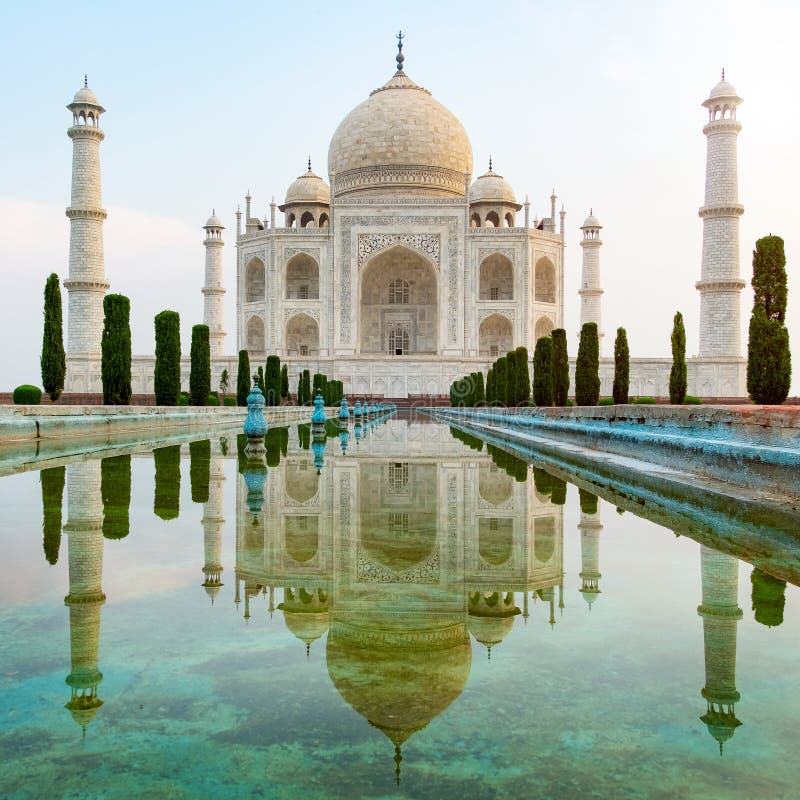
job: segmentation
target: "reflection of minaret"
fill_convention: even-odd
[[[703,621],[706,683],[701,693],[707,702],[707,711],[700,719],[705,723],[712,736],[718,741],[721,755],[723,743],[732,737],[735,730],[741,723],[735,716],[735,703],[741,699],[735,685],[736,650],[737,644],[737,623],[742,617],[742,611],[738,606],[738,559],[702,546],[701,547],[702,602],[697,610]]]
[[[222,585],[220,575],[223,570],[221,563],[222,532],[225,521],[223,517],[223,483],[225,479],[224,470],[224,460],[219,454],[212,451],[210,463],[210,476],[208,500],[204,505],[204,513],[202,521],[204,531],[205,563],[203,570],[205,577],[203,585],[213,604],[215,598],[219,592]]]
[[[594,513],[588,513],[581,509],[581,517],[578,527],[581,532],[581,546],[582,568],[578,576],[582,579],[580,592],[590,609],[600,592],[599,583],[601,576],[599,569],[599,537],[603,526],[600,519],[599,510]]]
[[[70,611],[71,672],[65,681],[72,689],[71,699],[66,705],[75,721],[84,729],[103,702],[97,695],[97,688],[103,677],[98,668],[98,657],[100,626],[100,609],[105,600],[101,585],[103,562],[103,509],[101,495],[101,461],[97,459],[72,463],[67,468],[68,516],[64,530],[68,537],[69,579],[69,593],[64,600]]]

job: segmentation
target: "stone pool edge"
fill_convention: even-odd
[[[479,436],[481,430],[518,445],[536,449],[535,439],[545,440],[554,447],[577,446],[587,450],[627,457],[646,463],[675,468],[735,485],[745,485],[796,500],[800,500],[800,407],[644,406],[638,404],[597,407],[498,409],[490,408],[424,408],[425,412],[436,418],[474,428]]]

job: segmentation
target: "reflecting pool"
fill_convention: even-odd
[[[733,538],[706,532],[701,543],[623,509],[505,451],[423,417],[400,415],[343,430],[329,422],[323,433],[306,426],[269,431],[264,460],[247,459],[237,432],[153,448],[123,447],[41,462],[46,467],[1,478],[3,580],[0,584],[0,796],[7,798],[320,798],[341,797],[576,798],[788,798],[800,795],[796,732],[800,706],[800,601],[791,561],[768,572],[738,558]]]

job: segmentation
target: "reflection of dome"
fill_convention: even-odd
[[[308,171],[299,177],[292,183],[287,191],[284,205],[318,203],[329,205],[330,201],[330,190],[328,184],[319,176],[313,173],[309,165]]]
[[[505,593],[501,591],[480,591],[470,594],[468,603],[469,611],[468,625],[469,631],[476,640],[486,646],[491,658],[491,648],[502,641],[513,627],[514,617],[521,612],[519,608],[514,605],[514,596],[512,592]]]
[[[328,156],[328,169],[337,175],[334,188],[336,194],[373,189],[420,192],[430,195],[464,195],[464,175],[472,172],[472,149],[467,133],[457,118],[425,89],[418,86],[399,70],[390,80],[349,113],[340,124],[331,139]]]
[[[724,742],[728,741],[734,735],[736,728],[742,724],[736,717],[732,707],[727,713],[722,708],[716,709],[710,705],[708,712],[699,719],[706,725],[709,732],[714,739],[719,743],[720,755],[722,755],[723,747]]]
[[[221,584],[211,584],[207,583],[203,585],[207,594],[211,599],[213,604],[214,600],[218,595],[221,589]]]
[[[463,624],[459,623],[443,629],[385,631],[377,627],[364,629],[338,623],[332,627],[327,646],[327,667],[334,686],[348,704],[388,737],[398,747],[415,732],[420,730],[441,713],[460,695],[468,679],[471,663],[471,649]]]
[[[514,621],[514,616],[493,617],[473,616],[472,613],[469,617],[468,626],[470,634],[479,642],[489,648],[501,642],[512,629]],[[516,609],[516,613],[519,613],[519,609]]]
[[[284,601],[277,606],[284,612],[284,621],[289,631],[306,644],[306,649],[308,654],[311,643],[325,634],[329,627],[328,604],[328,597],[327,592],[321,589],[313,589],[309,591],[303,588],[296,589],[286,588],[284,592]]]
[[[69,711],[74,721],[84,729],[93,719],[99,707],[103,705],[103,701],[95,695],[86,695],[77,697],[73,700],[69,701],[65,706]]]
[[[477,178],[470,188],[469,199],[470,203],[487,202],[516,204],[516,199],[512,187],[502,176],[495,173],[491,169]]]

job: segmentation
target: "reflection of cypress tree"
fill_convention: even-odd
[[[103,506],[103,536],[108,539],[120,539],[126,537],[129,532],[129,512],[131,497],[131,454],[105,458],[101,462],[101,494]]]
[[[472,449],[481,452],[483,449],[483,441],[480,439],[451,426],[449,431],[454,438],[468,446]]]
[[[502,449],[487,443],[487,451],[495,464],[518,482],[525,482],[527,479],[527,463]]]
[[[334,419],[330,418],[326,420],[324,429],[327,438],[334,438],[338,437],[339,429],[338,422]]]
[[[534,485],[537,494],[544,496],[551,496],[554,488],[553,484],[554,478],[543,469],[534,467],[533,472]]]
[[[763,625],[770,627],[782,625],[785,602],[786,582],[776,578],[754,567],[751,575],[752,591],[751,597],[755,620]]]
[[[244,474],[244,471],[247,465],[247,458],[245,454],[245,450],[247,443],[247,436],[243,433],[237,435],[236,444],[237,442],[237,470],[239,474]]]
[[[285,458],[288,452],[289,434],[288,428],[284,427],[279,429],[280,433],[280,448],[281,456]]]
[[[566,481],[553,476],[551,476],[552,485],[551,504],[564,506],[566,502],[567,486]]]
[[[309,450],[310,446],[310,425],[298,425],[298,439],[300,448],[304,450]]]
[[[155,475],[154,513],[159,517],[165,520],[175,519],[179,516],[180,472],[180,445],[157,448],[153,452]]]
[[[598,497],[590,492],[579,488],[579,496],[581,513],[590,515],[597,514],[598,508]]]
[[[211,440],[203,440],[189,443],[190,459],[190,479],[192,502],[201,504],[208,502],[209,496],[211,452]]]
[[[280,462],[282,447],[282,432],[287,430],[283,428],[270,428],[267,432],[265,437],[266,461],[268,467],[275,467],[279,466]]]
[[[55,565],[58,560],[60,546],[62,523],[62,504],[65,481],[65,466],[40,470],[40,478],[42,493],[43,517],[43,547],[46,559],[51,565]]]

